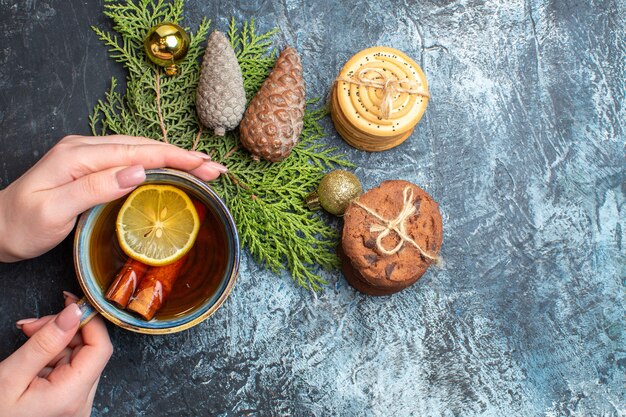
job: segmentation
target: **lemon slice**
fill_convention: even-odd
[[[133,191],[128,197],[119,211],[116,224],[116,230],[119,243],[123,251],[131,258],[152,266],[163,266],[174,262],[183,257],[192,247],[199,231],[200,223],[197,212],[191,200],[184,192],[177,188],[169,185],[144,185]]]

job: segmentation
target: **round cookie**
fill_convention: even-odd
[[[375,287],[367,283],[359,273],[353,268],[351,263],[339,245],[337,251],[339,257],[342,264],[342,271],[346,279],[353,288],[365,294],[377,296],[390,295],[398,291],[397,289],[391,289]]]
[[[374,47],[363,50],[352,57],[344,66],[336,79],[331,92],[330,107],[332,119],[338,132],[344,140],[355,148],[373,152],[386,150],[397,146],[410,137],[416,125],[423,115],[429,100],[428,84],[425,76],[418,64],[405,54],[398,50],[386,47]]]
[[[410,241],[405,241],[398,252],[388,255],[379,249],[376,241],[380,231],[370,231],[371,226],[387,226],[382,222],[353,201],[345,212],[341,244],[343,253],[343,269],[349,282],[359,291],[374,295],[385,295],[399,291],[413,284],[423,275],[433,261],[423,254]],[[402,180],[384,181],[380,186],[365,193],[357,201],[384,219],[392,220],[398,217],[404,205],[404,191],[406,188],[409,196],[412,191],[412,198],[409,203],[416,207],[416,211],[404,221],[406,235],[412,239],[425,253],[432,257],[436,257],[442,245],[442,223],[438,205],[431,196],[416,185]],[[388,252],[400,243],[401,238],[394,230],[380,242]]]
[[[372,152],[388,150],[400,144],[410,137],[414,130],[412,129],[405,133],[398,135],[385,138],[370,136],[354,127],[343,115],[340,111],[336,111],[337,107],[336,98],[336,88],[333,88],[331,95],[330,106],[331,118],[336,129],[340,136],[349,144],[355,148]]]
[[[420,120],[426,108],[428,101],[428,85],[426,77],[418,64],[405,54],[397,49],[379,46],[365,49],[353,56],[344,66],[339,75],[340,79],[346,78],[350,79],[359,71],[363,69],[373,70],[367,78],[377,78],[376,70],[395,80],[407,79],[419,86],[422,94],[399,93],[394,97],[392,113],[389,119],[382,118],[380,106],[382,97],[382,90],[339,80],[336,86],[336,96],[338,107],[348,120],[362,131],[370,135],[382,137],[394,136],[405,133],[413,128]]]

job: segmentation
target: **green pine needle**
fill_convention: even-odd
[[[204,42],[209,32],[210,21],[203,19],[195,33],[190,32],[191,44],[186,58],[180,65],[180,76],[166,77],[164,71],[149,62],[143,50],[143,40],[149,29],[160,22],[169,21],[181,24],[184,1],[142,0],[119,2],[105,0],[105,15],[112,18],[114,33],[106,32],[96,27],[92,28],[108,48],[111,58],[121,63],[128,72],[125,94],[118,93],[118,81],[113,77],[110,89],[96,105],[89,119],[92,133],[102,135],[113,133],[147,137],[167,141],[181,147],[201,151],[229,167],[229,173],[210,184],[225,200],[233,215],[243,244],[258,262],[275,272],[287,269],[296,283],[310,290],[320,290],[326,282],[319,273],[320,269],[331,270],[339,266],[335,252],[338,236],[336,229],[328,225],[320,214],[308,211],[302,199],[314,189],[327,171],[342,166],[352,166],[343,155],[318,140],[326,135],[318,121],[328,113],[326,108],[313,108],[317,100],[308,100],[300,142],[287,159],[280,163],[255,162],[240,145],[237,134],[231,131],[222,139],[200,129],[195,110],[195,97]],[[257,33],[253,19],[239,26],[231,19],[228,34],[242,70],[248,101],[256,94],[274,64],[278,54],[271,46],[277,29],[261,34]]]

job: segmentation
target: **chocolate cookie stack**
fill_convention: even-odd
[[[383,182],[380,186],[369,191],[351,203],[345,213],[341,244],[338,251],[342,262],[342,269],[349,283],[360,292],[371,295],[389,295],[406,288],[416,282],[425,272],[431,264],[439,261],[438,253],[442,243],[442,221],[438,206],[431,196],[416,185],[406,181],[393,180]]]
[[[419,65],[401,51],[386,47],[372,47],[359,52],[346,63],[336,80],[331,95],[331,116],[338,133],[350,144],[359,149],[369,151],[383,151],[397,146],[409,137],[425,111],[429,97],[427,80]]]

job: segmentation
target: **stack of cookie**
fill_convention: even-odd
[[[389,295],[406,288],[416,282],[425,272],[431,264],[440,262],[438,255],[442,242],[442,221],[438,206],[432,197],[415,184],[400,180],[384,181],[380,186],[367,192],[351,203],[345,213],[341,244],[338,250],[342,263],[342,269],[349,283],[360,292],[371,295]]]
[[[409,137],[425,111],[429,97],[427,80],[419,65],[401,51],[386,47],[372,47],[359,52],[346,63],[335,82],[331,94],[331,116],[338,133],[351,145],[359,149],[369,151],[383,151],[397,146]]]

